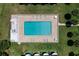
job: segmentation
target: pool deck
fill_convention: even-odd
[[[16,15],[12,15],[13,18],[14,16],[17,21],[15,22],[17,22],[18,36],[18,41],[21,42],[56,42],[54,43],[58,42],[59,38],[58,40],[58,15],[50,14],[40,14],[42,15],[38,14],[28,14],[22,15],[18,14]],[[52,35],[48,36],[42,36],[44,35],[40,36],[28,36],[24,35],[24,21],[51,21],[52,23],[52,30],[53,28],[52,33],[53,31]],[[11,17],[11,19],[12,19],[12,18]]]

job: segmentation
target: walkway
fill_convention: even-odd
[[[58,23],[59,26],[66,26],[66,24],[64,23]],[[79,24],[75,25],[71,25],[74,26],[79,26]]]

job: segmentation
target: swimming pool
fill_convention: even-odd
[[[24,35],[51,35],[52,33],[52,22],[50,21],[25,21],[24,24]]]

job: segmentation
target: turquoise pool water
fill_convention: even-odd
[[[24,24],[24,35],[51,35],[52,33],[52,23],[49,21],[25,21]]]

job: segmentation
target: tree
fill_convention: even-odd
[[[28,3],[19,3],[19,5],[28,5]]]
[[[11,42],[7,40],[2,40],[0,43],[0,51],[3,51],[9,48],[11,44]]]
[[[77,9],[75,9],[71,11],[71,13],[73,16],[77,16],[79,14],[79,10]]]
[[[75,55],[74,52],[69,52],[69,56],[74,56]]]
[[[67,21],[66,23],[66,27],[71,27],[72,23],[71,21]]]
[[[74,25],[78,24],[78,20],[76,19],[72,19],[72,21],[73,25]]]
[[[79,40],[75,40],[74,43],[75,46],[78,47],[79,47]]]
[[[68,46],[73,46],[74,43],[73,40],[68,40],[67,43]]]
[[[73,33],[72,32],[68,32],[67,35],[67,37],[71,38],[73,35]]]
[[[67,13],[64,15],[64,18],[67,20],[71,19],[71,14]]]
[[[46,52],[43,52],[39,55],[43,56],[45,54],[43,53],[48,53]]]
[[[65,5],[70,5],[70,3],[65,3]]]
[[[0,52],[0,56],[9,56],[9,54],[5,52]]]

